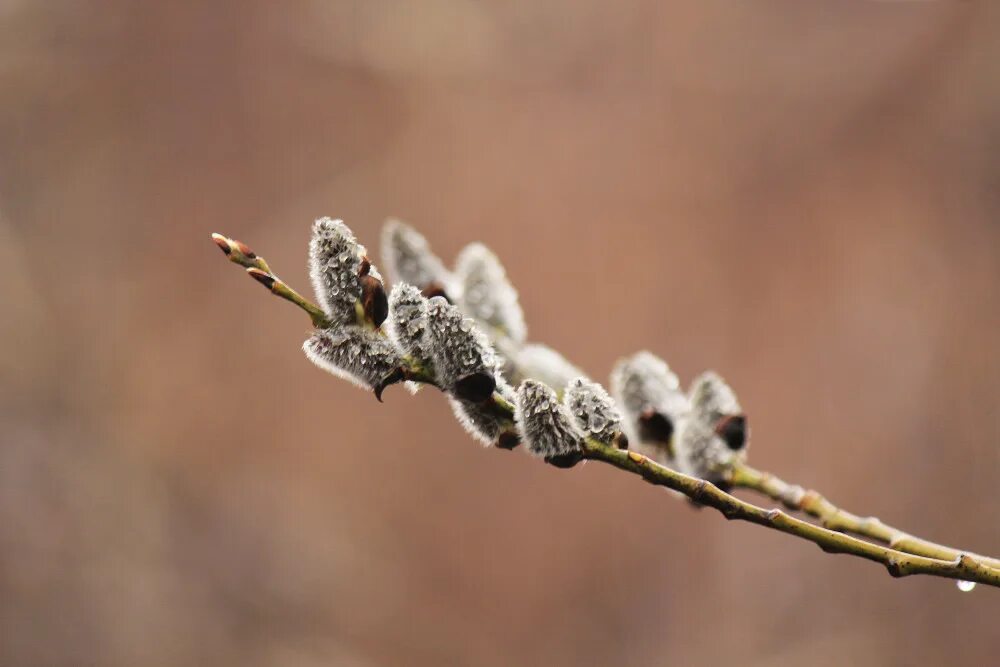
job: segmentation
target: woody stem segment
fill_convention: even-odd
[[[919,538],[884,523],[875,517],[861,517],[838,507],[818,492],[788,483],[769,473],[763,472],[746,465],[741,465],[733,470],[728,480],[734,487],[751,489],[781,503],[789,509],[807,514],[819,520],[822,526],[834,531],[862,536],[876,541],[899,551],[940,560],[955,560],[965,554],[991,568],[1000,569],[1000,560],[962,551]]]

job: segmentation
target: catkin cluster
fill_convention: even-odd
[[[734,392],[715,372],[705,372],[685,392],[665,361],[646,351],[619,361],[611,375],[611,394],[550,347],[529,340],[517,294],[496,254],[477,242],[461,251],[452,270],[433,253],[426,239],[414,229],[396,220],[388,221],[382,233],[382,256],[394,286],[387,296],[382,278],[351,231],[341,221],[324,218],[315,222],[309,257],[313,287],[330,326],[316,331],[304,344],[305,353],[316,365],[380,394],[386,386],[405,380],[414,391],[418,381],[435,385],[446,393],[457,418],[472,436],[484,444],[510,448],[522,443],[529,453],[559,467],[570,467],[583,458],[583,443],[588,440],[621,447],[632,446],[661,463],[686,473],[721,483],[732,466],[745,458],[748,439],[747,422]]]
[[[744,465],[749,441],[748,421],[732,388],[712,370],[697,376],[686,392],[665,361],[645,351],[620,360],[611,372],[610,394],[552,348],[529,340],[517,294],[495,254],[479,243],[466,247],[451,270],[433,254],[425,238],[402,222],[390,221],[382,234],[383,254],[395,287],[387,294],[383,278],[344,222],[325,218],[315,221],[310,247],[309,269],[319,306],[309,301],[276,276],[265,261],[242,242],[214,233],[211,238],[227,257],[274,294],[307,312],[316,330],[303,345],[307,357],[322,368],[374,392],[379,401],[385,388],[401,382],[414,391],[427,383],[445,392],[459,422],[484,445],[511,449],[518,446],[555,467],[570,467],[587,458],[606,462],[723,513],[728,519],[740,519],[802,537],[831,552],[846,553],[882,563],[893,576],[924,574],[957,579],[963,591],[980,582],[1000,587],[1000,561],[919,539],[878,521],[838,509],[823,497]],[[726,493],[735,486],[752,489],[823,521],[823,528],[776,509],[765,510]],[[837,531],[826,528],[830,516],[837,517]]]

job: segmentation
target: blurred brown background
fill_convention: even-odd
[[[753,461],[845,504],[946,542],[997,554],[1000,469],[1000,297],[1000,7],[996,2],[900,3],[704,2],[676,8],[657,2],[294,1],[100,2],[0,0],[0,654],[1,665],[707,665],[995,665],[1000,594],[982,588],[965,595],[943,579],[892,580],[880,569],[756,527],[730,524],[601,465],[562,473],[518,455],[481,450],[464,436],[439,395],[389,390],[386,405],[310,366],[299,350],[308,321],[226,264],[208,236],[216,230],[251,243],[292,284],[306,288],[305,247],[313,217],[342,216],[374,250],[383,218],[395,214],[420,227],[445,258],[475,239],[496,249],[520,289],[531,332],[603,379],[617,356],[647,347],[665,356],[685,380],[713,366],[737,387],[754,425]]]

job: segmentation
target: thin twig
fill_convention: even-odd
[[[286,284],[275,274],[271,270],[264,258],[259,256],[243,242],[231,239],[220,234],[212,234],[213,241],[220,248],[230,261],[245,268],[250,276],[274,294],[292,303],[302,309],[309,315],[314,327],[319,328],[325,328],[330,326],[330,322],[325,313],[317,306]]]
[[[884,523],[875,517],[861,517],[838,507],[818,492],[785,482],[772,474],[760,471],[744,464],[735,468],[728,480],[734,487],[751,489],[785,505],[789,509],[804,513],[819,520],[823,526],[831,530],[858,535],[875,540],[896,550],[916,555],[943,560],[954,560],[965,554],[992,568],[1000,569],[1000,560],[959,550],[919,538]]]
[[[665,467],[636,452],[620,450],[588,439],[584,447],[587,458],[603,461],[620,469],[640,475],[648,482],[678,491],[697,503],[717,509],[728,519],[743,520],[809,540],[828,553],[844,553],[880,563],[895,577],[921,574],[975,582],[1000,587],[1000,569],[988,567],[970,554],[960,554],[954,559],[931,558],[907,553],[861,540],[793,517],[779,509],[768,510],[741,500],[723,491],[708,481],[688,476]]]

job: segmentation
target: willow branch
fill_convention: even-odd
[[[319,307],[290,287],[275,274],[271,270],[264,258],[259,256],[243,242],[231,239],[219,234],[212,234],[213,241],[220,248],[230,261],[245,268],[248,275],[261,284],[275,295],[292,303],[306,312],[309,316],[314,327],[325,328],[330,326],[329,320],[324,312]]]
[[[663,466],[636,452],[619,449],[588,438],[580,444],[585,458],[603,462],[629,473],[638,475],[650,483],[677,491],[696,503],[716,509],[728,519],[745,521],[813,542],[825,552],[846,554],[882,564],[893,577],[927,575],[1000,587],[1000,568],[997,560],[944,547],[896,531],[873,519],[862,519],[838,509],[817,494],[804,491],[745,466],[733,474],[734,485],[759,491],[792,509],[801,510],[823,521],[825,528],[794,517],[779,509],[766,509],[741,500],[706,480],[689,476]],[[293,303],[307,313],[316,327],[329,327],[329,320],[319,307],[290,288],[272,272],[266,262],[241,242],[213,233],[213,240],[231,261],[244,267],[248,274],[278,296]],[[435,386],[434,378],[421,369],[405,369],[406,379]],[[498,394],[493,394],[492,405],[500,413],[513,420],[513,406]],[[845,533],[854,532],[890,545],[874,544]],[[903,546],[915,552],[903,551]]]
[[[825,527],[831,530],[862,536],[886,545],[896,550],[925,557],[944,560],[956,560],[965,553],[990,568],[1000,569],[1000,560],[956,549],[914,536],[884,523],[876,517],[861,517],[838,507],[818,492],[788,483],[770,473],[762,472],[744,464],[734,469],[728,481],[735,487],[751,489],[781,503],[789,509],[804,513],[817,519]]]

